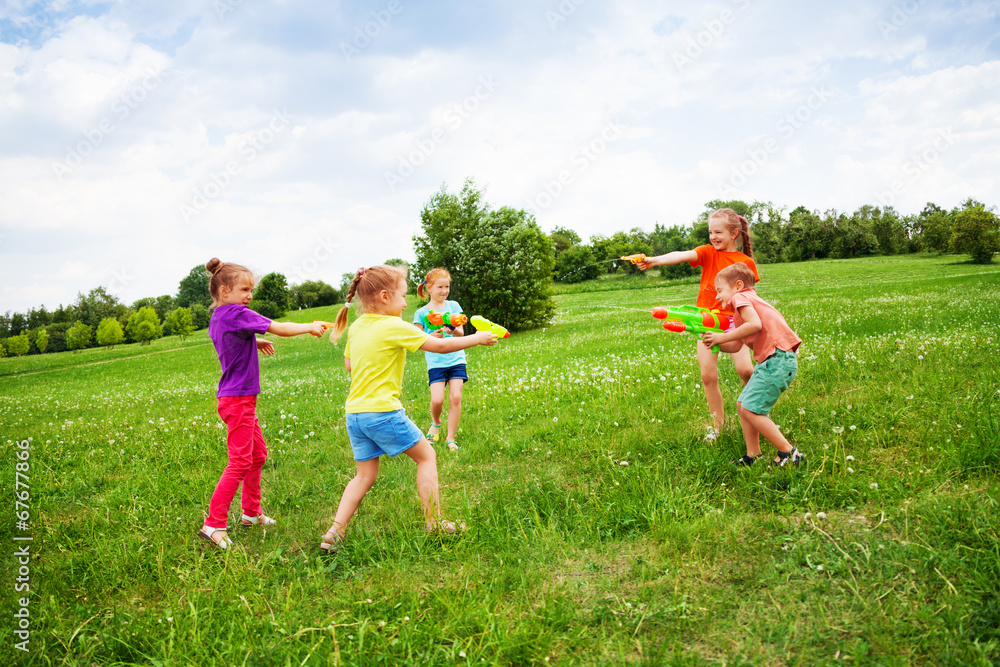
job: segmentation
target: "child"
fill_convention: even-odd
[[[699,246],[692,250],[671,252],[660,256],[648,258],[637,265],[644,271],[650,267],[676,264],[687,262],[695,267],[702,266],[702,273],[696,306],[709,309],[717,309],[731,316],[717,298],[714,280],[720,269],[736,263],[742,263],[748,266],[759,281],[753,257],[751,240],[747,220],[731,209],[725,208],[714,211],[709,217],[709,233],[711,244]],[[707,439],[713,440],[724,426],[724,404],[718,380],[718,368],[717,353],[702,345],[697,345],[697,356],[704,392],[711,412],[714,418],[714,429],[709,429]],[[731,355],[737,372],[745,385],[754,371],[749,352],[740,345],[739,351]]]
[[[346,327],[350,303],[357,293],[363,313],[350,327],[344,354],[346,367],[352,378],[346,405],[347,428],[357,468],[356,474],[344,490],[333,524],[323,537],[320,545],[323,550],[335,550],[345,537],[348,525],[360,502],[377,478],[380,456],[405,453],[417,464],[416,479],[418,492],[424,509],[426,530],[455,533],[455,523],[441,520],[440,512],[436,453],[426,437],[406,415],[399,399],[406,353],[420,349],[426,352],[447,353],[478,345],[494,345],[497,335],[484,331],[465,337],[435,338],[402,321],[401,314],[406,305],[407,284],[405,271],[393,266],[375,266],[368,269],[359,269],[349,288],[345,306],[339,312],[330,339],[337,342]]]
[[[461,404],[463,387],[468,378],[464,349],[447,354],[425,353],[431,397],[430,408],[432,423],[426,437],[431,444],[437,442],[446,387],[449,395],[449,415],[446,445],[451,452],[459,449],[455,439],[461,415]],[[463,312],[458,302],[445,300],[450,291],[451,276],[445,268],[435,268],[428,272],[424,280],[417,288],[417,295],[422,298],[430,298],[429,303],[417,310],[412,321],[416,327],[424,332],[424,320],[431,311],[459,314]],[[464,335],[464,328],[443,326],[430,332],[431,337],[442,338]]]
[[[779,450],[773,464],[778,466],[799,463],[804,457],[783,435],[768,415],[779,396],[787,389],[797,373],[796,351],[802,340],[790,329],[781,314],[772,306],[758,296],[755,291],[755,275],[749,267],[743,264],[733,264],[719,271],[714,281],[719,299],[734,311],[735,328],[723,333],[706,333],[702,335],[704,346],[720,345],[722,350],[729,352],[744,344],[753,351],[757,364],[738,401],[738,411],[748,453],[733,463],[749,467],[761,455],[759,438],[761,434]]]
[[[265,355],[274,355],[273,343],[255,336],[267,332],[282,336],[292,336],[304,333],[320,336],[324,330],[323,323],[302,324],[273,322],[248,308],[254,286],[254,277],[247,268],[214,258],[205,265],[211,275],[210,292],[213,299],[213,311],[209,325],[209,333],[217,352],[222,369],[222,373],[217,394],[219,415],[228,428],[227,444],[228,462],[211,498],[209,515],[197,534],[222,549],[228,548],[231,543],[226,531],[229,506],[242,482],[242,526],[273,525],[277,522],[262,513],[260,502],[261,469],[267,457],[267,451],[255,411],[257,396],[260,392],[258,350]]]

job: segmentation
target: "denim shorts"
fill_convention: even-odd
[[[795,353],[778,349],[771,356],[756,365],[750,379],[738,398],[744,409],[759,415],[768,415],[779,397],[789,386],[797,374],[797,358]]]
[[[467,367],[466,363],[461,363],[449,367],[439,368],[428,368],[429,386],[438,382],[448,382],[453,379],[460,379],[464,382],[468,382]]]
[[[349,436],[355,460],[360,462],[377,458],[383,454],[393,457],[416,445],[424,437],[422,432],[406,415],[403,409],[391,412],[347,413],[346,418],[347,431]]]

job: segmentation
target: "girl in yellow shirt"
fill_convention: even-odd
[[[419,428],[407,417],[399,399],[406,353],[421,350],[438,353],[447,353],[479,345],[494,345],[497,335],[484,331],[465,337],[443,338],[432,337],[403,321],[400,316],[406,305],[406,271],[397,267],[381,265],[358,271],[350,286],[345,305],[339,312],[330,339],[338,341],[347,325],[349,306],[355,295],[360,299],[363,314],[351,325],[345,350],[345,365],[352,378],[346,405],[347,428],[357,468],[356,474],[344,490],[333,524],[322,538],[321,548],[328,551],[336,548],[344,539],[348,525],[362,499],[377,479],[380,456],[404,453],[417,464],[417,488],[425,513],[425,524],[428,531],[456,532],[456,524],[441,519],[436,452]]]

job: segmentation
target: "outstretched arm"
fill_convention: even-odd
[[[645,261],[636,264],[642,271],[652,267],[679,264],[685,262],[694,262],[698,260],[698,255],[694,250],[676,251],[653,257],[647,257]]]
[[[266,332],[285,337],[289,337],[307,333],[317,337],[321,336],[327,328],[323,322],[302,323],[280,322],[272,321]]]
[[[428,338],[419,349],[425,351],[437,353],[444,353],[453,352],[479,345],[491,346],[496,343],[497,338],[496,334],[488,331],[479,331],[474,334],[469,336],[442,338]]]

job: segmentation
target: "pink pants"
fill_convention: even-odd
[[[211,498],[209,516],[205,523],[208,527],[226,529],[230,504],[242,482],[242,512],[251,517],[261,515],[260,499],[261,495],[260,485],[261,469],[267,457],[267,450],[255,411],[257,396],[240,396],[236,397],[219,397],[218,410],[220,416],[228,428],[227,444],[228,452],[228,462]]]

